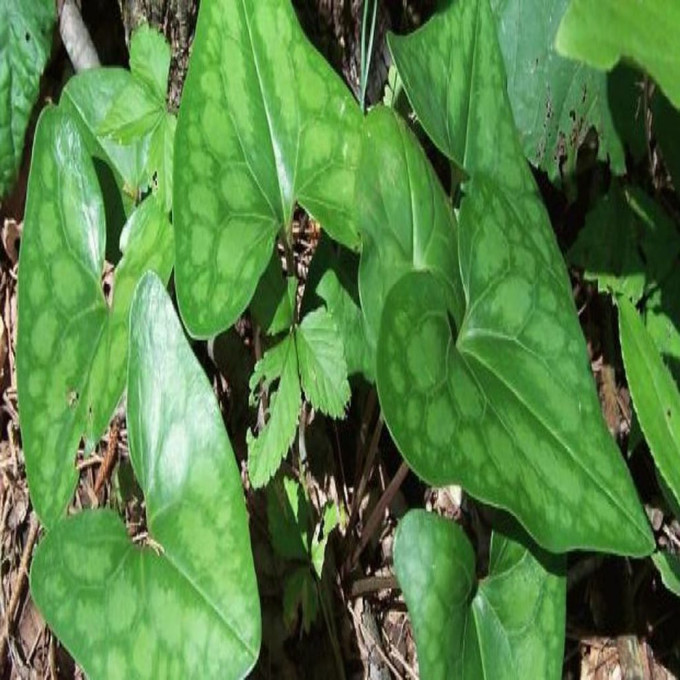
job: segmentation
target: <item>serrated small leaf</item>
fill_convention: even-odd
[[[311,45],[300,27],[290,0],[203,0],[178,121],[174,209],[178,253],[176,282],[179,305],[190,334],[206,338],[231,325],[250,302],[259,279],[268,264],[278,232],[288,233],[296,200],[319,221],[325,231],[350,248],[359,248],[359,236],[354,223],[355,170],[358,157],[361,111],[346,86]]]
[[[284,579],[283,610],[284,621],[288,629],[292,631],[298,616],[298,610],[302,611],[302,626],[304,631],[308,633],[318,614],[319,604],[316,587],[313,576],[308,567],[304,566],[296,569]]]
[[[643,3],[614,0],[599,0],[595,4],[589,0],[571,0],[559,26],[556,38],[556,47],[558,52],[572,59],[579,59],[599,69],[610,70],[622,59],[629,58],[646,70],[658,83],[676,108],[680,108],[680,57],[677,50],[677,31],[680,24],[680,4],[666,0],[647,0]]]
[[[135,284],[146,270],[154,269],[167,281],[174,261],[173,229],[152,196],[131,215],[128,228],[131,245],[115,271],[112,307],[107,306],[101,284],[105,244],[104,209],[94,167],[75,123],[61,109],[49,108],[42,113],[36,131],[19,268],[19,329],[17,344],[17,378],[23,440],[31,499],[43,524],[50,528],[70,501],[78,474],[73,463],[81,436],[91,443],[99,439],[124,391],[129,307]]]
[[[666,588],[680,598],[680,558],[677,554],[666,551],[661,551],[652,555],[652,560],[661,575],[662,581]]]
[[[144,493],[148,531],[157,548],[132,543],[120,518],[109,510],[84,511],[57,523],[36,549],[31,570],[31,591],[35,602],[58,637],[90,678],[180,679],[190,677],[245,678],[260,653],[261,627],[257,588],[240,476],[212,388],[190,348],[163,283],[154,274],[147,274],[137,287],[131,309],[128,385],[128,431],[132,464]]]
[[[159,200],[168,213],[172,210],[173,181],[174,142],[177,119],[173,114],[165,113],[161,121],[154,130],[151,136],[149,151],[149,176],[155,175]]]
[[[288,477],[277,478],[267,485],[266,491],[267,497],[267,514],[269,530],[272,546],[277,553],[285,559],[306,561],[309,555],[310,507],[301,485],[295,480]]]
[[[130,57],[129,62],[131,72],[135,79],[143,83],[160,104],[164,106],[165,102],[171,55],[170,47],[161,33],[144,23],[134,31],[130,43]]]
[[[261,277],[250,307],[255,319],[265,333],[269,335],[275,335],[289,329],[293,326],[295,317],[297,284],[297,278],[293,276],[285,277],[283,272],[278,254],[274,253],[267,268]]]
[[[584,277],[588,280],[597,282],[599,291],[603,293],[610,292],[624,295],[636,304],[644,294],[646,280],[645,265],[640,253],[640,230],[638,222],[629,207],[623,191],[618,184],[614,184],[608,194],[598,201],[593,210],[587,214],[585,225],[569,252],[569,260],[574,264],[584,269]]]
[[[111,138],[121,145],[128,145],[152,133],[161,122],[165,113],[165,106],[156,101],[150,94],[147,88],[133,78],[127,82],[120,93],[119,98],[114,101],[100,125],[97,131],[97,135]]]
[[[418,654],[420,676],[429,680],[515,680],[532,677],[548,680],[561,678],[566,606],[566,584],[563,559],[537,551],[538,558],[521,543],[497,533],[492,534],[489,576],[478,582],[476,578],[474,550],[462,529],[455,523],[424,511],[411,511],[399,522],[394,544],[394,566],[412,621]]]
[[[99,135],[99,129],[114,101],[119,100],[123,91],[133,78],[128,71],[120,68],[103,68],[84,71],[69,80],[61,95],[60,107],[67,112],[78,125],[90,154],[106,162],[114,170],[122,192],[130,197],[136,198],[137,194],[148,185],[147,169],[149,150],[149,138],[137,140],[129,145],[123,145],[110,138]]]
[[[337,505],[333,501],[329,501],[324,508],[321,519],[316,529],[312,542],[310,554],[313,567],[317,578],[321,579],[322,577],[326,548],[331,533],[340,523],[340,511]]]
[[[677,387],[636,310],[626,299],[618,299],[620,340],[626,375],[634,406],[642,429],[659,472],[675,497],[676,501],[680,501],[680,394]]]
[[[50,53],[56,14],[53,0],[1,0],[0,5],[0,199],[10,187],[24,152],[24,139],[30,116],[39,92],[40,78]]]
[[[343,417],[345,407],[351,395],[342,341],[332,318],[325,309],[317,309],[307,314],[295,331],[295,339],[298,356],[301,384],[307,398],[314,408],[334,418]]]
[[[278,388],[269,394],[269,418],[256,438],[250,430],[247,434],[248,456],[248,467],[251,484],[256,488],[264,486],[278,469],[293,441],[297,428],[302,399],[294,337],[291,332],[279,344],[268,350],[256,366],[250,385],[252,393],[255,389],[259,380],[263,381],[265,389],[278,379]]]

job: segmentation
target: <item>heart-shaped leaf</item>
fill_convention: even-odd
[[[680,4],[663,0],[648,0],[643,3],[602,0],[594,4],[588,0],[572,0],[563,17],[556,38],[557,51],[573,59],[579,59],[598,68],[609,70],[622,58],[629,58],[648,71],[657,82],[676,108],[680,108],[680,60],[677,49],[677,31],[680,24]]]
[[[423,173],[413,161],[415,140],[394,121],[388,126],[368,117],[357,185],[361,232],[371,239],[362,255],[360,287],[364,312],[373,327],[381,320],[377,357],[377,384],[386,422],[409,464],[430,483],[461,483],[474,495],[513,512],[537,541],[554,552],[580,547],[641,555],[650,553],[654,543],[629,474],[603,420],[561,255],[515,134],[489,0],[465,0],[451,4],[414,35],[393,42],[394,56],[419,119],[445,153],[468,173],[457,231],[450,238],[458,247],[446,245],[443,214],[450,210],[431,172]],[[460,57],[445,71],[440,62],[450,63],[449,45],[458,45]],[[439,235],[438,249],[448,248],[449,266],[443,253],[431,254],[433,235]],[[413,258],[413,250],[426,254]]]
[[[471,545],[461,528],[454,523],[423,511],[410,511],[399,524],[394,543],[394,566],[410,615],[416,640],[421,677],[431,680],[458,678],[465,680],[516,680],[532,677],[546,679],[561,677],[565,621],[566,589],[563,559],[545,554],[533,547],[533,552],[517,541],[497,533],[492,535],[488,577],[478,582],[475,573],[475,556]]]
[[[620,297],[618,301],[620,340],[626,375],[637,416],[659,472],[677,501],[680,502],[680,394],[672,376],[666,367],[650,335],[632,304],[626,299]]]
[[[38,96],[40,79],[50,53],[55,19],[55,3],[51,0],[3,0],[0,4],[0,198],[10,188],[14,175],[23,155],[25,134],[31,112]]]
[[[144,202],[132,215],[126,229],[127,248],[115,272],[113,300],[109,309],[101,284],[105,248],[104,209],[94,167],[75,123],[60,109],[48,108],[42,114],[36,131],[19,268],[19,325],[17,353],[17,377],[22,433],[30,493],[40,520],[49,528],[63,512],[72,494],[77,475],[73,462],[81,436],[92,442],[100,437],[123,392],[126,367],[128,312],[135,283],[150,268],[167,280],[173,265],[174,245],[171,226],[154,197]]]
[[[569,0],[491,0],[497,28],[498,37],[508,79],[508,93],[525,156],[532,164],[547,171],[552,180],[574,172],[578,150],[592,128],[598,134],[598,159],[610,162],[614,171],[622,174],[625,170],[624,151],[614,126],[608,100],[608,87],[606,74],[559,56],[554,49],[554,42],[559,23]],[[454,53],[458,46],[451,44],[449,48]]]
[[[287,229],[297,199],[336,240],[356,249],[359,239],[353,222],[355,169],[359,148],[360,110],[346,87],[307,40],[298,23],[289,0],[204,0],[201,4],[195,42],[178,120],[175,167],[175,221],[178,254],[176,282],[181,312],[189,331],[196,336],[207,337],[231,325],[249,303],[261,275],[267,266],[277,232]]]
[[[186,340],[163,284],[154,274],[146,274],[139,284],[132,303],[128,381],[128,431],[133,468],[145,495],[148,529],[155,546],[140,547],[131,541],[121,520],[109,510],[83,512],[58,522],[37,548],[31,572],[31,590],[34,600],[56,634],[91,678],[128,678],[245,677],[258,657],[261,633],[258,596],[240,476],[212,389]]]

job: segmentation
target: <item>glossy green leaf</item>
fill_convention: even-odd
[[[10,187],[24,152],[24,139],[32,109],[38,97],[40,78],[51,51],[52,37],[56,14],[54,0],[0,0],[0,198]]]
[[[680,108],[680,56],[677,49],[677,33],[680,26],[680,4],[663,0],[648,0],[644,2],[621,2],[617,0],[600,0],[596,3],[586,0],[572,0],[563,17],[556,38],[556,47],[559,52],[573,59],[579,59],[600,69],[611,70],[621,58],[629,58],[647,71],[658,83],[676,108]]]
[[[399,523],[394,544],[394,566],[412,621],[418,653],[420,676],[429,680],[457,678],[464,680],[516,680],[532,677],[548,680],[561,678],[565,623],[566,585],[563,560],[534,549],[537,556],[521,544],[498,533],[493,534],[488,577],[478,581],[475,574],[475,557],[471,544],[460,527],[452,522],[424,511],[412,511]]]
[[[144,23],[134,31],[130,43],[130,70],[136,80],[142,82],[159,103],[165,104],[167,86],[171,57],[170,47],[161,33]]]
[[[159,200],[167,212],[170,212],[172,207],[173,181],[174,143],[177,119],[173,114],[165,113],[161,121],[151,135],[149,154],[149,166],[150,174],[155,175],[157,192]]]
[[[74,122],[60,109],[48,108],[41,115],[35,138],[20,259],[19,290],[19,330],[17,352],[18,389],[23,440],[31,499],[43,524],[50,528],[69,503],[78,475],[73,463],[81,436],[94,443],[101,435],[123,393],[126,367],[128,312],[135,283],[147,269],[155,270],[167,281],[173,264],[174,248],[172,228],[154,199],[145,201],[133,214],[126,229],[128,247],[115,272],[113,302],[109,309],[101,284],[105,245],[104,210],[94,167]]]
[[[90,678],[172,678],[201,677],[244,678],[258,657],[260,642],[260,612],[241,479],[212,389],[187,342],[163,283],[154,274],[147,274],[137,288],[131,310],[130,357],[128,377],[128,430],[131,456],[136,475],[144,491],[149,535],[156,545],[141,547],[130,540],[122,520],[109,510],[83,512],[57,523],[37,548],[31,572],[31,590],[34,600],[52,628]]]
[[[330,314],[325,309],[321,308],[307,314],[295,331],[295,340],[298,357],[301,384],[307,398],[314,408],[334,418],[344,417],[345,408],[350,398],[350,389],[342,339]]]
[[[257,364],[250,381],[251,394],[255,392],[259,383],[263,382],[261,389],[268,389],[274,381],[279,380],[278,387],[275,391],[269,391],[269,407],[268,420],[256,438],[250,430],[247,434],[248,454],[248,467],[251,484],[256,488],[264,486],[278,469],[293,441],[297,428],[302,399],[294,336],[291,332],[279,343],[267,351]]]
[[[70,79],[63,91],[60,101],[60,107],[69,113],[78,126],[90,154],[104,161],[112,167],[120,181],[121,188],[128,196],[135,197],[148,183],[147,169],[149,150],[149,139],[137,140],[129,145],[122,145],[112,139],[101,136],[98,131],[113,101],[118,101],[131,78],[129,71],[118,68],[104,68],[85,71]]]
[[[204,0],[201,5],[192,57],[179,114],[175,170],[175,222],[178,254],[176,284],[182,317],[193,336],[207,337],[231,325],[250,302],[261,274],[267,267],[276,235],[282,230],[287,232],[296,200],[308,210],[336,240],[357,249],[359,238],[353,222],[355,169],[359,150],[360,109],[346,87],[304,36],[289,0]]]
[[[626,299],[618,299],[621,348],[628,384],[640,425],[651,450],[656,466],[676,499],[680,501],[680,394],[671,374],[665,366],[652,339],[634,307]]]
[[[652,559],[661,576],[662,581],[667,589],[680,598],[680,558],[677,554],[666,551],[661,551],[652,555]]]
[[[569,0],[491,0],[508,81],[508,92],[524,153],[532,164],[547,171],[552,180],[561,174],[571,174],[575,168],[577,152],[590,129],[594,128],[598,135],[598,158],[610,161],[614,171],[618,173],[625,171],[625,160],[622,147],[613,125],[608,98],[607,75],[559,56],[554,49],[555,34]]]
[[[437,143],[472,178],[464,184],[458,228],[445,229],[450,209],[433,175],[417,166],[416,141],[395,124],[379,126],[377,115],[367,121],[357,187],[361,230],[367,241],[362,257],[360,286],[364,313],[373,327],[380,322],[377,357],[377,386],[386,423],[405,458],[417,473],[433,484],[460,483],[474,496],[511,511],[541,545],[556,552],[578,547],[641,555],[653,549],[652,536],[627,469],[604,424],[564,265],[545,211],[516,138],[489,0],[465,0],[453,3],[412,36],[393,42],[393,54],[419,119]],[[450,45],[457,45],[457,53],[451,58]],[[420,257],[412,258],[413,243]]]

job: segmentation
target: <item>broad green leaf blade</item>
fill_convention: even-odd
[[[618,299],[620,340],[627,380],[640,425],[652,453],[657,468],[675,497],[676,501],[680,501],[680,396],[678,389],[634,307],[626,299]]]
[[[246,307],[268,262],[277,233],[288,228],[296,199],[301,203],[336,240],[357,249],[359,238],[353,222],[355,169],[359,150],[360,111],[352,95],[303,34],[289,0],[205,0],[201,4],[195,42],[178,121],[175,170],[175,220],[178,253],[176,281],[181,313],[192,336],[207,337],[231,325]]]
[[[131,82],[131,75],[127,70],[116,68],[104,68],[88,70],[70,79],[63,91],[60,101],[60,107],[67,111],[77,123],[90,154],[103,160],[111,166],[120,180],[121,189],[134,198],[148,183],[146,169],[148,161],[149,147],[148,139],[139,140],[128,146],[119,144],[113,140],[99,135],[99,129],[113,102],[119,100],[125,87]]]
[[[518,140],[507,94],[503,59],[498,45],[495,22],[487,0],[450,2],[426,24],[414,33],[405,37],[390,35],[389,45],[409,98],[425,130],[440,150],[471,175],[486,173],[511,190],[525,192],[534,190],[533,181]]]
[[[174,245],[171,227],[153,200],[144,202],[129,220],[129,242],[133,243],[116,270],[112,308],[108,308],[101,285],[105,243],[103,205],[93,165],[75,123],[61,109],[49,108],[41,115],[35,138],[19,270],[19,326],[17,354],[18,387],[23,441],[31,499],[43,524],[50,528],[70,501],[77,476],[73,463],[80,439],[96,440],[102,433],[123,392],[125,382],[128,311],[133,287],[147,268],[153,268],[167,280],[172,269]]]
[[[332,318],[325,309],[321,308],[307,314],[294,332],[298,358],[301,384],[307,398],[314,408],[334,418],[341,418],[351,395],[347,368],[342,341]]]
[[[666,551],[661,551],[652,555],[652,560],[661,575],[662,581],[668,590],[680,598],[680,558],[677,554]]]
[[[540,562],[525,546],[499,534],[493,534],[489,576],[478,584],[475,574],[475,556],[469,541],[460,527],[449,521],[422,511],[412,511],[399,523],[394,546],[394,566],[410,614],[416,639],[421,677],[431,680],[455,678],[474,680],[515,680],[528,677],[561,678],[565,618],[566,582],[562,560],[541,554]]]
[[[607,75],[559,56],[554,49],[555,34],[569,0],[491,0],[508,81],[508,92],[525,157],[534,165],[547,171],[553,181],[563,174],[570,174],[575,170],[577,151],[592,127],[598,134],[598,158],[605,161],[609,158],[614,172],[622,173],[626,170],[624,153],[613,123],[608,96]]]
[[[676,108],[680,108],[680,56],[677,49],[678,28],[680,24],[680,4],[663,0],[648,0],[644,3],[613,0],[601,0],[595,4],[588,0],[571,0],[560,25],[556,38],[556,45],[558,52],[573,59],[579,59],[599,69],[611,70],[621,58],[629,58],[646,70],[657,82]]]
[[[89,677],[184,678],[189,676],[244,678],[258,657],[261,631],[258,597],[240,477],[212,390],[187,341],[162,282],[150,273],[139,283],[132,306],[128,384],[128,428],[133,466],[145,494],[149,533],[159,548],[139,547],[131,542],[120,519],[109,511],[87,511],[57,523],[37,549],[31,573],[31,593],[47,621]]]
[[[0,198],[10,189],[23,154],[25,134],[31,112],[38,96],[40,79],[50,53],[55,19],[55,3],[51,0],[0,0]]]
[[[249,430],[247,434],[248,454],[248,467],[251,484],[256,488],[264,486],[278,469],[293,441],[297,427],[302,400],[298,370],[298,363],[294,337],[291,332],[279,344],[268,350],[256,366],[250,383],[251,391],[255,390],[259,381],[263,380],[264,390],[275,380],[279,380],[278,388],[269,394],[269,418],[262,430],[256,438]]]
[[[130,69],[134,78],[145,85],[156,100],[164,107],[166,98],[166,93],[171,57],[170,47],[161,33],[144,23],[136,29],[131,38],[130,45]]]
[[[374,233],[375,250],[363,250],[361,277],[372,267],[399,273],[386,281],[385,309],[362,296],[371,278],[360,281],[364,313],[382,319],[377,354],[377,384],[386,422],[408,463],[427,480],[438,484],[461,483],[474,495],[514,513],[537,542],[556,552],[578,547],[638,555],[648,554],[654,548],[651,533],[626,467],[602,420],[584,343],[559,249],[514,133],[511,110],[505,92],[503,67],[488,0],[464,0],[451,4],[414,35],[392,42],[398,67],[405,70],[404,84],[421,122],[451,159],[462,163],[471,180],[466,182],[457,231],[457,269],[410,265],[410,252],[390,246],[399,218],[407,224],[402,243],[416,238],[416,229],[408,230],[408,216],[442,199],[422,185],[404,182],[380,185],[375,173],[385,175],[396,154],[377,142],[362,152],[358,185],[362,235]],[[428,58],[429,45],[454,45],[458,52],[452,57],[451,74],[441,66],[442,56]],[[463,311],[453,302],[446,276],[465,302]],[[398,195],[396,186],[410,186],[407,200]],[[379,208],[364,208],[372,201]],[[389,290],[399,274],[403,277]]]
[[[460,287],[456,220],[443,190],[432,168],[414,136],[393,111],[377,107],[366,118],[357,185],[357,211],[363,242],[359,274],[359,288],[369,342],[375,346],[386,295],[392,285],[406,273],[415,270],[435,270],[442,276],[451,297],[456,321],[461,322],[464,303]]]

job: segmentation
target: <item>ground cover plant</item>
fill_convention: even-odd
[[[680,53],[674,47],[680,13],[658,0],[642,5],[574,0],[443,0],[438,3],[349,3],[342,13],[310,0],[201,0],[194,32],[190,3],[140,7],[121,2],[128,58],[59,77],[46,96],[55,23],[72,63],[78,64],[61,4],[1,0],[0,189],[24,224],[6,218],[2,240],[11,271],[4,279],[8,347],[2,515],[5,524],[25,478],[30,498],[16,518],[4,568],[10,596],[1,641],[13,674],[41,661],[44,676],[133,677],[323,677],[521,678],[596,677],[602,667],[629,677],[669,677],[678,666],[680,574],[680,361],[678,147]],[[43,622],[29,655],[18,646],[21,603]],[[319,31],[310,29],[310,14],[336,29],[335,44],[351,55],[338,61]],[[21,589],[30,566],[29,595]]]

